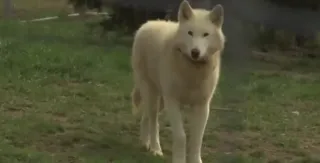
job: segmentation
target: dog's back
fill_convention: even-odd
[[[171,45],[171,41],[175,31],[177,27],[177,23],[168,21],[157,20],[153,21],[149,21],[141,26],[137,31],[135,36],[133,45],[132,50],[132,64],[133,70],[140,78],[139,73],[147,78],[155,80],[159,78],[157,76],[160,60],[161,62],[161,57],[164,57]]]
[[[167,52],[171,45],[171,40],[178,26],[176,22],[167,21],[161,20],[153,20],[147,22],[140,27],[137,31],[135,35],[133,44],[132,49],[132,53],[131,60],[134,76],[134,81],[135,87],[132,93],[133,103],[134,109],[138,108],[141,98],[140,91],[140,87],[147,86],[145,85],[152,86],[155,90],[159,85],[159,65],[164,56]],[[133,110],[134,114],[138,110]]]
[[[147,54],[149,58],[151,54],[156,56],[160,54],[166,48],[170,41],[177,27],[177,23],[168,21],[156,20],[152,20],[154,21],[149,21],[142,25],[137,31],[134,38],[134,41],[132,49],[132,56],[134,60],[144,56],[144,58]]]

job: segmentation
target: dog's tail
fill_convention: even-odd
[[[133,115],[137,115],[140,111],[140,104],[142,99],[141,97],[140,90],[138,88],[134,87],[131,94],[132,106],[132,113]]]

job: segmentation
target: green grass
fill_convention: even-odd
[[[108,162],[119,163],[155,163],[170,162],[171,142],[169,129],[162,123],[161,130],[161,140],[165,155],[165,159],[154,157],[143,149],[139,143],[138,137],[139,123],[131,114],[130,95],[132,84],[130,62],[130,48],[127,41],[117,40],[100,40],[88,34],[83,22],[77,21],[53,21],[25,24],[21,24],[13,22],[0,22],[0,113],[0,163],[104,163]],[[286,163],[318,163],[320,150],[320,76],[319,59],[312,60],[297,58],[290,59],[283,56],[273,56],[266,61],[253,60],[251,68],[251,72],[243,74],[241,79],[232,78],[235,74],[230,71],[223,72],[217,92],[214,98],[212,111],[204,139],[203,156],[205,163]],[[229,108],[229,110],[217,109],[218,108]]]

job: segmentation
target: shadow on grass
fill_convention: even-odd
[[[104,162],[125,163],[139,163],[144,162],[161,163],[165,161],[161,158],[152,156],[151,153],[142,147],[139,140],[133,140],[139,137],[134,133],[130,127],[126,128],[119,126],[121,125],[109,126],[111,127],[106,128],[104,132],[94,133],[79,131],[70,132],[66,132],[62,134],[54,136],[49,140],[58,141],[60,147],[67,149],[70,151],[77,152],[77,156],[78,155],[88,160],[99,158],[99,161],[104,160]]]
[[[150,152],[146,151],[140,144],[139,141],[131,141],[121,140],[125,138],[124,137],[111,135],[109,136],[105,136],[100,139],[93,142],[85,147],[82,152],[83,152],[89,155],[103,155],[107,158],[108,162],[120,162],[137,163],[146,162],[159,163],[164,161],[160,158],[152,156]],[[132,142],[137,142],[136,144],[132,144]]]

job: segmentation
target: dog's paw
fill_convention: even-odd
[[[162,157],[163,155],[163,154],[160,144],[156,144],[154,145],[150,145],[148,149],[154,156],[158,156]]]
[[[158,156],[163,157],[163,153],[161,149],[156,150],[150,149],[149,148],[150,152],[155,156]]]

